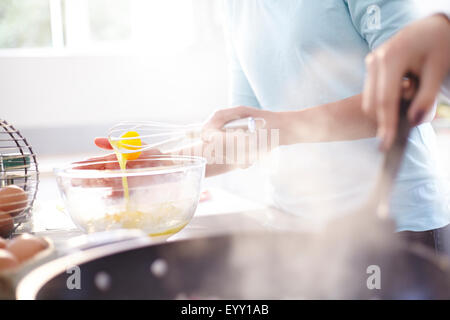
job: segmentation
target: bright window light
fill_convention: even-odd
[[[0,0],[0,48],[65,48],[84,51],[103,49],[110,50],[131,50],[165,54],[185,49],[196,41],[210,41],[217,37],[221,37],[220,23],[217,19],[217,12],[220,6],[220,0],[25,0]]]

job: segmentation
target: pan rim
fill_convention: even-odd
[[[36,297],[40,289],[50,280],[62,272],[62,271],[74,266],[83,264],[90,261],[130,250],[142,248],[143,247],[157,245],[163,243],[163,241],[156,241],[149,238],[140,238],[123,241],[119,243],[115,243],[73,253],[56,259],[40,266],[30,272],[22,279],[19,282],[16,289],[16,300],[36,300]]]

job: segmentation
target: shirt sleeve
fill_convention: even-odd
[[[235,50],[232,34],[232,11],[229,2],[226,2],[225,6],[223,24],[228,58],[229,80],[229,98],[230,106],[250,106],[260,108],[260,105],[249,82],[247,77],[244,72]]]
[[[348,8],[354,27],[367,42],[371,51],[379,46],[407,24],[417,19],[418,17],[413,0],[344,0],[347,4]]]

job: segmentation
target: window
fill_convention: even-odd
[[[51,30],[49,0],[0,0],[0,48],[13,48],[48,47],[52,45],[52,32]]]
[[[89,22],[91,34],[91,38],[95,41],[109,41],[126,40],[130,39],[131,31],[130,2],[127,0],[89,0]]]
[[[196,42],[211,40],[216,36],[221,37],[220,22],[218,11],[220,0],[40,0],[0,0],[0,48],[41,48],[45,47],[79,49],[116,48],[136,48],[160,51],[170,49],[182,49]]]

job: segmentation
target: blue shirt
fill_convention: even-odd
[[[340,100],[361,93],[365,74],[364,57],[372,50],[381,44],[407,23],[415,19],[413,2],[404,0],[225,0],[225,32],[229,47],[231,86],[231,104],[252,106],[275,111],[296,110]],[[344,212],[360,204],[368,194],[381,166],[382,155],[378,151],[376,138],[351,141],[294,144],[277,148],[273,154],[274,160],[269,172],[273,201],[280,209],[312,219],[328,219],[331,215]],[[436,150],[434,133],[430,123],[425,123],[413,129],[410,136],[407,151],[392,194],[391,211],[397,223],[397,230],[421,231],[442,227],[449,223],[449,209],[445,186],[436,163]]]

